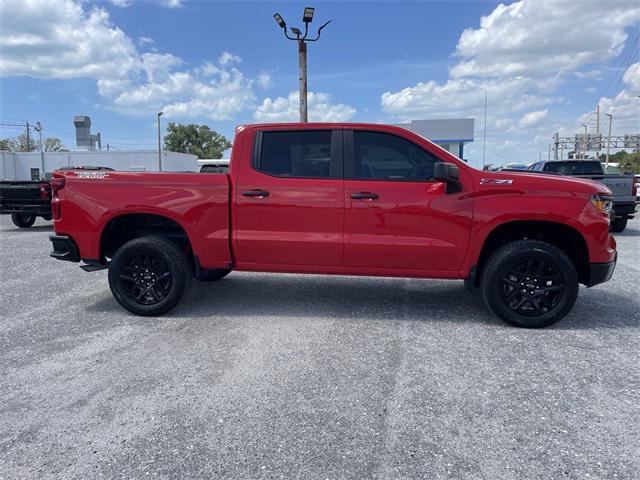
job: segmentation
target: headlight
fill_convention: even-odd
[[[591,196],[591,202],[597,210],[607,215],[611,213],[613,203],[612,201],[612,197],[601,194],[595,194]]]

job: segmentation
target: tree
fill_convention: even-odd
[[[610,156],[610,163],[618,163],[618,170],[622,172],[627,172],[636,174],[640,174],[640,151],[636,150],[630,153],[624,150],[622,150]]]
[[[194,154],[200,158],[222,158],[223,151],[231,147],[231,143],[222,135],[212,130],[206,125],[200,125],[192,124],[184,125],[171,122],[167,127],[168,134],[164,138],[164,148],[169,151]]]
[[[29,137],[29,141],[27,144],[27,137],[26,132],[13,138],[8,138],[3,141],[3,150],[6,145],[7,150],[18,152],[25,152],[32,151],[36,150],[36,142],[32,136]]]
[[[51,152],[64,152],[68,151],[64,145],[62,144],[61,140],[55,137],[48,137],[43,140],[44,151]]]

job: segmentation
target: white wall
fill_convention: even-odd
[[[158,171],[158,151],[72,151],[70,152],[45,152],[45,172],[49,173],[58,168],[65,166],[103,166],[122,171]],[[11,152],[1,151],[0,179],[31,180],[31,168],[41,168],[41,154],[37,152]],[[172,152],[162,152],[162,171],[198,171],[197,159],[196,155]]]

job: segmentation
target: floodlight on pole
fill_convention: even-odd
[[[282,17],[279,13],[275,13],[273,16],[280,28],[286,28],[286,23]]]
[[[313,19],[315,9],[312,7],[305,7],[302,20],[305,26],[304,34],[299,28],[291,27],[291,32],[296,36],[290,36],[287,28],[287,24],[279,13],[275,13],[273,17],[280,28],[282,28],[284,35],[288,40],[296,41],[298,45],[299,63],[299,92],[300,114],[300,122],[305,124],[308,120],[307,97],[307,42],[314,42],[319,40],[322,31],[331,21],[331,19],[318,28],[316,36],[312,38],[308,38],[308,28]]]
[[[314,12],[314,8],[312,7],[305,7],[303,14],[303,19],[301,20],[305,23],[311,23],[313,18]]]

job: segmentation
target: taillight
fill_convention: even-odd
[[[637,181],[634,177],[634,180],[632,184],[632,196],[637,196],[638,190],[638,179]]]
[[[54,176],[50,181],[52,197],[51,202],[51,206],[52,214],[53,218],[57,220],[61,218],[61,213],[60,200],[57,195],[60,190],[65,186],[65,177],[58,177]]]
[[[41,183],[40,186],[40,192],[39,192],[41,201],[42,200],[46,200],[49,198],[49,194],[51,187],[49,183]]]
[[[52,196],[56,196],[59,190],[61,190],[65,185],[65,178],[63,177],[53,177],[50,182],[51,187],[52,191]]]

